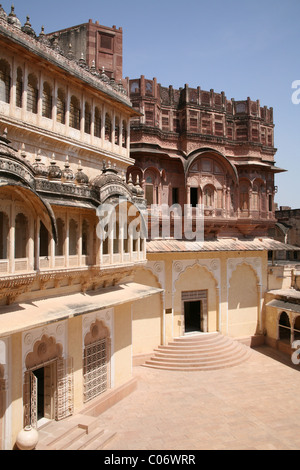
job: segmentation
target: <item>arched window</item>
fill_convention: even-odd
[[[40,224],[40,257],[48,257],[49,253],[48,254],[49,244],[49,233],[42,221]]]
[[[77,224],[75,220],[71,219],[69,225],[69,255],[72,256],[76,255],[77,253]]]
[[[108,255],[109,253],[109,236],[106,236],[102,243],[102,251],[103,255]],[[104,228],[104,231],[107,235],[108,229],[108,223]]]
[[[273,195],[271,194],[269,194],[268,199],[268,211],[271,212],[273,211]]]
[[[290,342],[291,334],[291,327],[289,317],[286,312],[282,312],[279,319],[279,339],[286,342]]]
[[[87,103],[85,103],[85,133],[90,134],[91,132],[91,108],[89,104]]]
[[[46,81],[43,85],[42,107],[42,116],[43,116],[50,119],[52,118],[52,91],[50,86]]]
[[[8,218],[6,214],[2,212],[0,212],[0,259],[7,259],[8,251],[8,243],[9,225]]]
[[[55,255],[58,256],[63,256],[64,254],[65,234],[64,223],[62,219],[58,218],[57,221],[57,243],[55,249]]]
[[[152,176],[153,175],[147,175],[145,181],[145,196],[147,203],[148,206],[152,205],[154,202],[154,180]]]
[[[95,115],[94,132],[94,136],[100,138],[101,138],[101,112],[97,106],[95,109]]]
[[[122,145],[125,149],[127,146],[127,130],[126,121],[123,120],[122,123]]]
[[[4,102],[9,103],[10,101],[10,85],[11,81],[10,76],[10,67],[7,61],[6,61],[2,59],[0,61],[0,100]]]
[[[105,140],[112,142],[112,127],[111,118],[109,114],[110,113],[106,113],[105,120]]]
[[[80,129],[80,125],[81,113],[79,100],[74,96],[72,96],[70,102],[70,127],[71,127],[78,130]]]
[[[83,220],[82,225],[82,255],[83,255],[87,256],[89,253],[89,242],[88,244],[89,236],[89,225],[87,221],[85,220]]]
[[[294,341],[296,340],[300,340],[300,316],[298,316],[295,318],[294,327]]]
[[[27,95],[27,111],[31,112],[32,113],[37,114],[38,100],[38,92],[37,79],[35,75],[33,74],[29,74],[28,78]]]
[[[243,211],[249,211],[249,185],[246,183],[242,183],[240,187],[240,210]]]
[[[24,214],[20,213],[16,216],[15,223],[15,258],[17,259],[22,258],[26,258],[27,256],[28,229],[28,221]]]
[[[119,123],[119,119],[117,116],[115,119],[115,145],[119,145],[119,134],[120,128]]]
[[[114,254],[118,254],[119,252],[119,247],[120,233],[120,229],[119,224],[120,223],[116,222],[115,227],[113,239],[113,252]]]
[[[204,207],[212,208],[214,204],[214,190],[212,187],[208,186],[207,185],[204,189],[203,194],[203,199]]]
[[[253,185],[252,194],[252,209],[256,211],[259,210],[259,188],[257,184],[255,184]]]
[[[16,85],[16,106],[20,108],[22,107],[22,103],[23,87],[23,73],[21,68],[19,66],[17,70]]]
[[[60,124],[65,124],[66,103],[65,94],[63,90],[62,89],[58,89],[57,96],[57,122],[62,123]]]

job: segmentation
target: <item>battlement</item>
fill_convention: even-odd
[[[268,108],[267,106],[261,107],[259,100],[254,101],[249,97],[245,100],[235,100],[234,98],[228,99],[223,91],[218,94],[213,88],[208,91],[202,90],[200,86],[196,88],[192,88],[186,83],[183,88],[175,89],[172,85],[165,87],[158,83],[156,78],[146,79],[143,75],[137,79],[127,79],[130,97],[134,99],[140,98],[147,99],[155,98],[163,106],[178,107],[187,105],[214,109],[218,111],[222,111],[233,116],[247,116],[259,118],[269,124],[273,124],[273,108]]]
[[[268,147],[273,147],[274,143],[273,130],[274,126],[273,119],[273,108],[262,107],[259,100],[254,101],[249,97],[245,100],[228,99],[223,91],[219,94],[212,89],[208,91],[202,90],[200,86],[192,89],[187,83],[183,88],[176,89],[172,86],[164,87],[158,83],[156,78],[149,80],[142,75],[139,79],[126,79],[130,98],[134,108],[143,113],[143,117],[134,119],[133,127],[140,125],[158,128],[165,132],[186,133],[221,138],[231,141],[256,143]]]

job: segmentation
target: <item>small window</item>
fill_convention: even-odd
[[[78,130],[80,129],[80,125],[81,113],[79,101],[75,96],[73,96],[71,97],[70,106],[70,127],[74,128]]]
[[[190,188],[190,203],[192,207],[196,207],[198,203],[198,188],[194,187]]]
[[[28,221],[24,214],[20,213],[16,216],[15,223],[15,259],[26,258],[27,256],[28,231]]]
[[[153,192],[154,190],[153,184],[151,184],[147,183],[145,189],[146,187],[145,196],[147,203],[148,206],[152,205],[154,202]]]
[[[113,42],[113,38],[111,36],[105,35],[101,35],[100,46],[102,48],[108,49],[111,50],[112,48]]]
[[[28,77],[27,96],[27,111],[31,112],[32,113],[37,114],[38,98],[38,92],[37,79],[35,75],[31,73]]]
[[[269,212],[272,212],[273,210],[273,196],[271,195],[270,194],[268,199],[269,203]]]
[[[87,256],[89,252],[89,242],[88,244],[89,236],[89,226],[87,221],[85,219],[82,224],[82,255],[83,255]]]
[[[78,227],[76,221],[72,219],[71,218],[69,225],[69,255],[72,256],[76,255],[77,253],[77,235],[78,235],[77,231]]]
[[[0,100],[4,102],[9,103],[10,101],[10,67],[8,63],[4,60],[0,60]]]
[[[47,229],[43,223],[41,221],[40,226],[40,257],[48,257],[49,243],[49,233]]]
[[[119,120],[116,116],[115,123],[115,145],[119,145],[120,138],[119,133],[120,131]]]
[[[213,207],[214,201],[214,192],[213,188],[209,187],[206,187],[204,190],[204,195],[203,193],[204,199],[204,206],[209,208]]]
[[[43,86],[43,90],[42,109],[42,116],[51,119],[52,115],[52,91],[50,86],[46,81]]]
[[[22,103],[23,85],[23,73],[21,68],[20,67],[17,69],[16,88],[16,106],[20,108],[22,107]]]
[[[247,184],[243,184],[240,188],[240,210],[243,211],[248,211],[249,209],[249,187]]]
[[[64,94],[63,90],[59,89],[57,95],[57,122],[62,123],[60,124],[65,124],[65,118],[66,106],[65,101],[66,103],[65,96],[65,92]]]
[[[172,188],[172,204],[178,204],[179,202],[179,188]]]
[[[94,136],[100,138],[101,138],[101,113],[98,107],[96,107],[95,110],[95,114],[94,131]]]
[[[122,145],[125,149],[127,145],[127,130],[126,123],[127,122],[123,121],[122,126]]]
[[[84,124],[85,129],[85,133],[90,134],[91,132],[91,112],[90,105],[87,103],[85,103],[85,126]]]
[[[112,126],[110,114],[106,113],[105,120],[105,140],[106,140],[110,142],[112,141]]]
[[[57,243],[55,247],[55,255],[58,256],[63,256],[64,254],[65,236],[65,232],[64,223],[62,219],[58,218],[57,221]]]
[[[8,243],[9,225],[8,218],[6,214],[2,212],[0,212],[0,259],[7,259],[8,255]]]

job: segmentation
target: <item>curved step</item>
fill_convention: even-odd
[[[242,356],[231,360],[232,361],[225,361],[223,362],[219,361],[213,364],[202,364],[198,363],[188,365],[180,364],[166,365],[149,361],[149,363],[143,366],[146,367],[165,370],[176,371],[208,371],[222,369],[231,367],[236,366],[241,364],[251,356],[250,350]]]
[[[203,354],[199,353],[189,354],[171,354],[161,353],[155,354],[154,358],[158,360],[169,362],[180,361],[184,362],[207,361],[212,361],[217,359],[215,358],[232,358],[233,355],[239,354],[243,351],[234,346],[226,351],[222,350],[216,354],[211,354],[207,353]]]
[[[160,346],[155,349],[153,357],[145,362],[144,366],[160,369],[169,370],[214,370],[237,365],[248,359],[251,353],[251,348],[230,338],[217,333],[210,334],[196,335],[179,338],[174,338],[167,346]]]

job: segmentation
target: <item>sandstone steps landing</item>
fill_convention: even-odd
[[[235,366],[240,364],[249,358],[251,354],[251,349],[238,341],[218,333],[199,333],[176,338],[165,346],[160,346],[154,350],[154,355],[142,365],[146,367],[168,370],[186,370],[184,371],[215,370]]]
[[[101,427],[98,419],[84,415],[77,415],[61,422],[51,422],[39,431],[40,437],[36,450],[102,450],[115,437],[116,433],[111,433]]]

